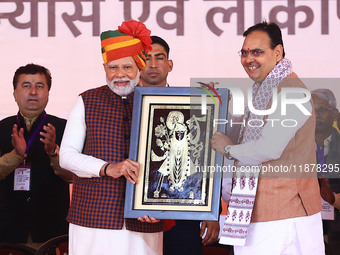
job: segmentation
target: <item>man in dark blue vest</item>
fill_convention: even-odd
[[[48,102],[49,91],[51,87],[51,75],[48,69],[40,65],[28,64],[17,69],[13,78],[14,96],[20,110],[16,115],[3,119],[0,123],[0,153],[1,157],[0,166],[0,242],[26,243],[36,248],[42,243],[53,237],[67,233],[68,227],[66,217],[69,206],[69,184],[66,182],[72,180],[72,174],[59,166],[59,148],[66,121],[55,116],[49,115],[44,110]]]

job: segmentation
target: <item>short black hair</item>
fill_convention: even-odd
[[[261,22],[263,23],[259,23],[253,26],[248,28],[243,34],[244,38],[245,37],[255,31],[262,31],[266,33],[267,33],[271,40],[271,48],[274,49],[277,45],[281,44],[283,48],[283,57],[285,57],[285,52],[283,43],[281,30],[277,24],[272,22],[268,24],[266,21]]]
[[[169,56],[170,48],[168,44],[165,40],[158,36],[154,36],[156,35],[152,36],[151,35],[152,44],[158,44],[162,46],[163,46],[163,47],[165,50],[167,54],[167,58],[169,58]]]
[[[39,65],[31,63],[24,66],[22,66],[17,69],[14,75],[13,80],[13,84],[14,90],[16,89],[19,77],[22,74],[43,74],[46,78],[47,83],[48,87],[48,90],[50,90],[52,82],[52,79],[50,71],[46,68],[40,65]]]

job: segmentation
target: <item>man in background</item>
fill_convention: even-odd
[[[333,126],[334,121],[336,121],[339,113],[337,107],[336,99],[332,91],[328,89],[316,89],[312,91],[312,96],[315,108],[316,118],[315,139],[317,148],[316,153],[318,166],[321,170],[319,174],[320,188],[322,198],[324,199],[323,206],[330,211],[329,220],[323,220],[324,236],[327,255],[336,254],[340,254],[340,214],[338,209],[334,208],[335,201],[335,197],[334,193],[340,193],[339,166],[340,168],[340,136],[337,130]]]
[[[141,73],[141,85],[145,87],[165,87],[169,86],[167,79],[168,73],[172,71],[173,67],[173,60],[169,59],[169,55],[170,49],[168,43],[163,39],[157,36],[151,36],[152,44],[152,48],[148,55],[146,59],[146,63],[145,67]]]
[[[46,113],[45,108],[47,104],[52,81],[50,71],[41,65],[29,64],[17,69],[13,79],[14,97],[20,111],[16,115],[0,120],[0,153],[1,157],[0,166],[0,242],[26,243],[35,248],[47,240],[60,235],[67,234],[68,230],[68,225],[66,218],[69,206],[69,186],[68,182],[72,180],[72,174],[59,166],[59,148],[66,121],[55,116]]]
[[[163,255],[180,255],[193,254],[198,255],[202,254],[202,245],[208,245],[216,242],[219,234],[219,221],[203,221],[200,227],[201,221],[179,220],[164,220],[165,230],[163,237]],[[167,79],[168,73],[172,71],[173,67],[173,61],[169,59],[170,48],[167,42],[163,39],[157,36],[151,36],[152,42],[152,48],[147,57],[145,67],[141,73],[141,85],[147,87],[168,87]],[[205,236],[202,240],[202,238],[206,230],[207,231]]]

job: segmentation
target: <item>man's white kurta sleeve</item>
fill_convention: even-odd
[[[263,129],[262,136],[259,140],[247,142],[246,143],[232,146],[230,150],[230,155],[245,164],[255,165],[279,158],[289,142],[295,135],[298,130],[303,126],[310,116],[303,113],[294,105],[287,105],[287,115],[281,115],[281,103],[278,99],[278,106],[276,111],[268,116],[267,121]],[[304,104],[305,107],[311,114],[312,110],[312,105],[310,101]],[[281,98],[279,93],[277,98]]]
[[[63,136],[61,144],[60,153],[60,166],[65,169],[69,170],[78,176],[84,178],[99,177],[99,173],[101,168],[106,162],[100,159],[82,153],[86,137],[85,109],[83,100],[81,96],[79,96],[69,115]]]

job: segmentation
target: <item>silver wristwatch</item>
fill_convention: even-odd
[[[224,150],[224,154],[226,158],[230,160],[234,160],[233,156],[232,158],[230,154],[230,150],[232,146],[233,145],[228,145],[226,146],[225,146]]]

